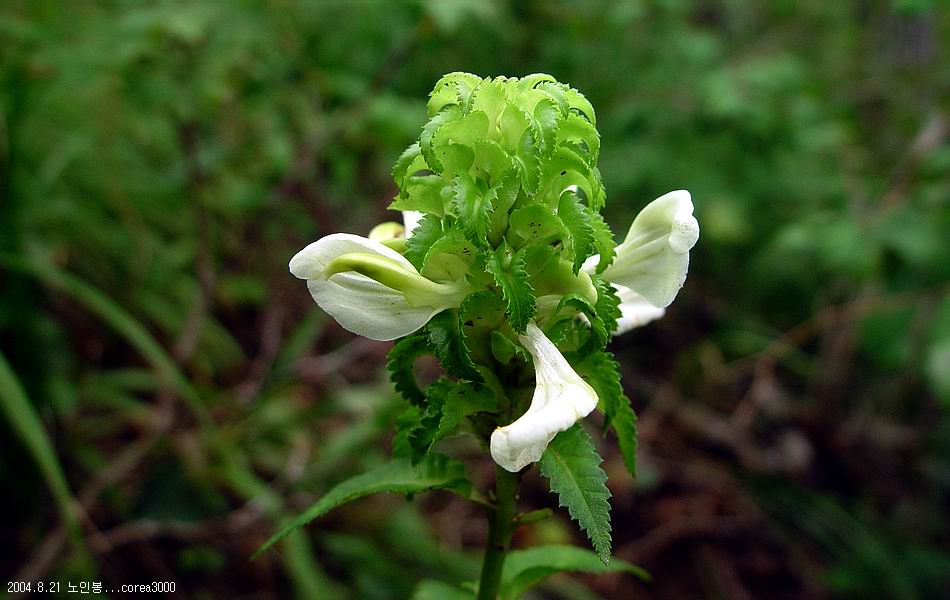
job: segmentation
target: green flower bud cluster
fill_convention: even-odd
[[[441,284],[466,279],[474,293],[483,290],[501,293],[507,330],[522,334],[532,318],[549,329],[552,319],[561,319],[564,338],[571,337],[575,350],[594,320],[601,329],[596,345],[606,344],[609,315],[602,315],[597,304],[616,306],[609,286],[597,283],[587,271],[600,272],[610,263],[615,245],[609,229],[599,214],[606,196],[597,164],[600,147],[594,110],[583,94],[543,73],[520,78],[483,78],[467,73],[450,73],[437,82],[428,101],[429,119],[418,140],[402,154],[392,172],[400,191],[390,208],[403,211],[416,211],[424,215],[408,236],[404,255],[423,275]],[[597,268],[581,270],[586,260],[599,253]],[[588,314],[587,325],[574,318],[580,311]]]

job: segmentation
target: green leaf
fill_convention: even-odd
[[[427,174],[429,175],[410,175],[403,180],[400,194],[389,204],[388,209],[402,211],[413,210],[440,216],[444,214],[444,200],[442,194],[447,184],[444,178],[439,175]]]
[[[82,547],[82,535],[78,519],[74,507],[78,505],[71,492],[63,470],[48,434],[20,382],[2,354],[0,354],[0,410],[11,429],[32,456],[35,463],[51,492],[70,537]]]
[[[472,109],[484,112],[492,125],[489,135],[497,140],[498,136],[497,125],[499,118],[507,103],[507,93],[505,84],[500,78],[492,80],[488,79],[482,80],[472,95]]]
[[[455,105],[450,105],[443,108],[424,125],[419,140],[421,152],[430,168],[437,173],[441,173],[443,169],[443,165],[435,154],[432,141],[435,135],[439,129],[448,123],[455,121],[461,117],[461,111],[459,107]]]
[[[596,271],[600,273],[612,263],[615,256],[615,251],[616,243],[614,242],[613,235],[609,227],[598,212],[591,210],[588,212],[590,219],[589,221],[592,228],[594,236],[594,246],[600,258]]]
[[[510,170],[487,192],[487,198],[491,205],[489,242],[493,247],[497,247],[508,227],[509,217],[509,212],[516,201],[521,188],[519,179],[515,170]]]
[[[520,106],[516,103],[509,101],[502,113],[498,124],[501,137],[501,144],[508,152],[516,152],[518,149],[523,137],[533,120],[529,114]]]
[[[430,448],[443,439],[455,433],[464,418],[483,412],[489,412],[497,409],[497,403],[494,395],[489,388],[479,383],[465,382],[453,382],[445,378],[441,378],[429,386],[426,391],[426,408],[424,413],[419,416],[416,423],[406,436],[413,464],[417,463],[429,452]],[[406,423],[411,419],[411,415],[406,415]]]
[[[470,382],[460,382],[451,389],[446,397],[438,430],[433,443],[455,432],[463,419],[478,413],[494,411],[497,407],[496,398],[489,388],[482,384]]]
[[[430,344],[441,365],[449,374],[459,378],[474,381],[482,381],[482,376],[477,370],[470,356],[469,350],[465,344],[461,331],[458,312],[452,309],[441,312],[431,318],[426,327]]]
[[[414,494],[436,489],[448,489],[457,491],[467,496],[472,484],[467,480],[463,463],[443,455],[431,453],[418,466],[413,466],[408,459],[398,458],[377,467],[365,473],[351,478],[335,486],[305,511],[285,525],[256,551],[252,557],[256,558],[290,533],[335,508],[362,497],[378,493],[395,493]]]
[[[490,139],[484,139],[475,141],[473,148],[475,156],[474,165],[477,176],[488,175],[490,185],[497,185],[501,178],[513,168],[514,164],[510,155],[496,142]]]
[[[420,407],[422,403],[415,405],[410,406],[396,417],[395,422],[395,431],[392,442],[392,456],[395,458],[412,458],[414,450],[410,437],[415,430],[421,425],[422,411]]]
[[[649,574],[642,568],[614,557],[606,566],[595,553],[582,548],[566,545],[547,545],[509,552],[505,559],[502,575],[501,594],[502,600],[517,599],[548,576],[560,572],[579,572],[597,574],[624,572],[632,574],[646,581],[650,580]]]
[[[561,116],[556,103],[552,99],[546,98],[541,98],[534,107],[534,117],[536,128],[540,131],[542,152],[550,152],[554,145]]]
[[[417,423],[408,433],[406,440],[409,444],[411,461],[414,466],[426,456],[432,445],[436,442],[443,411],[447,396],[454,385],[452,381],[443,377],[434,382],[427,387],[425,393],[425,410],[421,412]]]
[[[487,245],[487,237],[491,222],[491,215],[492,209],[491,198],[479,188],[468,173],[459,173],[453,182],[452,191],[452,205],[458,217],[467,236],[478,244]]]
[[[574,151],[585,158],[591,166],[596,165],[599,157],[600,147],[600,137],[595,127],[585,118],[575,113],[571,113],[558,124],[557,136],[560,143],[569,143]]]
[[[558,495],[560,506],[565,507],[587,534],[595,550],[604,564],[609,564],[611,540],[610,509],[609,501],[610,493],[605,484],[607,477],[600,465],[603,460],[598,453],[590,437],[578,423],[569,429],[558,434],[547,447],[540,461],[540,473],[550,481],[551,491]]]
[[[574,307],[587,316],[591,334],[581,350],[582,355],[594,350],[598,350],[603,348],[609,340],[609,334],[606,325],[597,313],[593,305],[583,297],[575,293],[564,295],[559,305],[557,311],[559,313],[566,307],[570,306]],[[573,315],[568,315],[568,318],[573,318]]]
[[[506,302],[494,291],[486,290],[471,294],[464,299],[459,310],[459,317],[462,324],[462,332],[466,346],[470,349],[472,360],[476,363],[491,367],[491,337],[495,331],[505,323]]]
[[[432,144],[435,149],[444,144],[452,143],[466,146],[470,148],[474,145],[475,141],[486,138],[489,128],[489,120],[487,115],[482,111],[475,110],[454,121],[447,122],[437,130],[432,139]]]
[[[472,74],[463,72],[454,72],[445,75],[438,80],[430,94],[430,98],[427,104],[428,117],[433,117],[448,105],[457,105],[465,110],[470,103],[472,94],[481,82],[482,78]]]
[[[439,282],[452,282],[460,280],[466,275],[475,258],[475,247],[457,228],[452,228],[445,231],[443,235],[433,243],[426,254],[421,274],[429,279]]]
[[[428,336],[424,329],[396,341],[388,355],[387,366],[390,373],[390,378],[399,394],[412,404],[420,405],[424,402],[425,396],[419,388],[414,373],[415,360],[420,356],[431,353],[428,344]]]
[[[443,236],[442,221],[438,216],[431,214],[426,214],[419,222],[417,226],[413,229],[412,234],[406,241],[406,246],[405,257],[417,270],[421,270],[424,266],[426,255],[434,244]]]
[[[620,308],[620,300],[614,287],[608,282],[600,277],[595,275],[592,279],[597,290],[598,296],[595,306],[596,313],[604,323],[607,333],[610,334],[616,331],[618,321],[622,315]]]
[[[407,175],[411,174],[410,167],[413,163],[422,158],[421,155],[421,150],[418,142],[414,142],[399,156],[391,172],[393,178],[399,188],[403,188],[403,183]]]
[[[510,247],[506,244],[501,246],[493,253],[489,255],[487,267],[501,289],[503,297],[507,304],[512,328],[519,333],[524,333],[528,322],[534,314],[535,306],[535,300],[532,287],[529,283],[523,255],[520,251],[512,256]]]
[[[515,248],[519,249],[527,245],[550,245],[555,246],[567,238],[567,233],[564,224],[551,208],[544,204],[532,204],[512,211],[509,219],[508,240]]]
[[[544,166],[538,195],[554,204],[564,189],[571,185],[577,185],[582,191],[590,206],[602,187],[591,168],[583,158],[570,148],[560,145],[551,156],[545,159]]]
[[[617,437],[624,462],[632,477],[636,477],[636,456],[637,444],[636,417],[628,397],[624,394],[621,383],[619,365],[609,352],[601,351],[592,353],[572,366],[594,389],[598,396],[601,410],[605,416],[605,425],[612,428]]]
[[[424,579],[418,583],[409,600],[474,600],[475,596],[473,592],[466,590],[438,580]]]
[[[570,237],[573,256],[573,272],[577,274],[586,259],[594,253],[594,232],[589,213],[577,194],[570,190],[565,190],[560,197],[558,207],[558,216],[564,225]]]

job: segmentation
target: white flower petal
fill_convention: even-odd
[[[329,278],[324,277],[325,268],[336,258],[353,253],[377,254],[394,262],[408,273],[418,276],[416,269],[399,253],[376,241],[350,234],[339,233],[326,236],[304,248],[290,262],[290,270],[296,277],[308,280],[308,288],[318,305],[349,331],[375,340],[388,341],[407,335],[419,329],[435,314],[452,305],[451,300],[438,298],[431,304],[410,306],[402,292],[382,284],[360,273],[350,271],[332,274]]]
[[[618,327],[613,335],[620,335],[630,330],[647,324],[664,316],[665,309],[654,306],[644,298],[629,288],[618,284],[613,284],[617,291],[620,302],[619,308],[622,316],[618,319]]]
[[[298,253],[291,259],[289,267],[292,274],[301,279],[313,279],[321,276],[326,266],[336,258],[349,253],[370,253],[377,254],[395,261],[415,272],[413,265],[399,253],[377,241],[353,234],[335,233],[324,237],[317,241],[310,244]]]
[[[511,472],[517,472],[529,464],[539,460],[547,446],[557,433],[565,430],[594,410],[598,400],[595,391],[577,374],[558,350],[533,322],[528,324],[526,334],[519,336],[519,340],[532,355],[536,373],[536,386],[530,407],[522,416],[510,425],[496,429],[491,436],[490,445],[491,454],[496,463]]]
[[[616,259],[604,272],[605,278],[611,282],[629,287],[656,307],[666,307],[672,302],[685,281],[689,262],[689,251],[696,243],[699,233],[698,223],[693,216],[693,205],[688,191],[678,190],[664,195],[647,205],[636,217],[624,241],[618,246]]]
[[[411,236],[412,232],[424,216],[424,213],[419,211],[404,211],[402,212],[404,227],[405,225],[405,237],[408,238]]]
[[[349,272],[336,274],[327,279],[312,279],[307,282],[308,288],[317,304],[344,328],[356,334],[379,341],[390,341],[415,332],[427,323],[431,317],[445,308],[441,306],[409,306],[402,293],[379,283],[362,274]]]

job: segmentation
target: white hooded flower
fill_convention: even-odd
[[[615,336],[665,316],[665,307],[671,303],[684,283],[689,263],[689,251],[698,240],[699,226],[692,214],[693,206],[689,192],[678,190],[664,195],[647,205],[634,220],[624,241],[617,248],[617,255],[613,263],[604,271],[603,276],[616,288],[619,299],[621,315]],[[586,259],[582,269],[588,273],[594,274],[600,259],[599,254]]]
[[[433,315],[447,308],[458,306],[469,290],[465,281],[450,283],[436,283],[422,276],[401,254],[379,242],[356,235],[340,233],[327,236],[309,245],[292,258],[289,269],[296,277],[307,280],[308,287],[316,303],[347,330],[375,340],[388,341],[410,334],[425,325]]]
[[[554,345],[533,322],[529,322],[525,335],[519,336],[519,340],[532,356],[536,375],[536,388],[529,408],[522,416],[510,425],[496,429],[491,436],[490,451],[495,462],[510,472],[517,472],[529,464],[539,460],[547,446],[557,433],[569,428],[596,408],[598,401],[596,393],[574,370]]]
[[[635,218],[623,242],[617,247],[615,260],[604,272],[604,277],[612,283],[624,286],[643,297],[655,307],[664,308],[670,305],[685,281],[689,262],[689,251],[698,240],[699,230],[698,222],[693,216],[693,206],[689,192],[679,189],[664,195],[647,205]]]

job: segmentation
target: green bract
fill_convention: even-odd
[[[553,490],[590,536],[598,554],[606,563],[610,546],[609,497],[600,458],[589,436],[576,423],[598,407],[605,415],[604,423],[618,435],[623,458],[631,473],[635,472],[635,415],[621,387],[618,365],[605,348],[611,336],[661,317],[685,280],[690,251],[699,234],[689,193],[675,190],[650,203],[636,218],[619,247],[600,214],[606,195],[597,165],[600,143],[594,110],[582,94],[546,75],[494,79],[453,72],[438,81],[428,101],[428,119],[419,137],[398,159],[392,173],[400,191],[389,208],[403,212],[404,228],[392,222],[375,227],[368,238],[343,233],[326,236],[307,247],[291,260],[291,272],[305,280],[316,302],[348,330],[378,340],[396,340],[388,364],[395,387],[410,405],[397,420],[393,463],[406,492],[433,486],[424,469],[414,481],[406,464],[425,467],[439,441],[460,431],[475,435],[499,466],[495,535],[510,536],[514,491],[509,476],[538,461]],[[426,387],[420,386],[413,373],[414,362],[422,355],[436,356],[445,374]],[[498,586],[499,565],[486,558],[483,585]],[[385,479],[383,489],[401,491],[381,475],[365,483],[368,488]],[[450,489],[469,490],[451,481]]]

